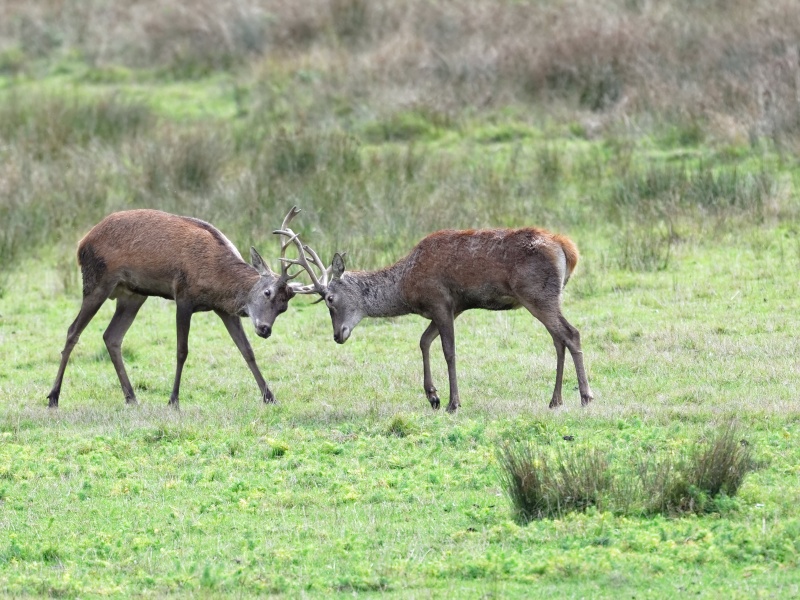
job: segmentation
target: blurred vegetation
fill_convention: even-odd
[[[423,235],[440,228],[535,225],[567,232],[594,254],[598,267],[637,271],[666,270],[676,251],[743,227],[791,224],[798,215],[794,150],[800,137],[800,60],[797,49],[800,15],[787,0],[716,4],[570,0],[562,3],[508,2],[317,0],[300,5],[283,1],[249,0],[222,3],[149,0],[132,7],[92,1],[6,3],[0,10],[0,231],[0,269],[7,270],[25,253],[65,253],[103,214],[143,205],[201,217],[215,223],[241,247],[269,245],[269,233],[292,203],[305,210],[296,227],[327,258],[336,250],[349,251],[354,267],[375,267],[400,257]]]

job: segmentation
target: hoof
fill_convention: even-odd
[[[131,406],[135,406],[139,404],[139,403],[136,397],[130,397],[132,398],[127,398],[125,399],[126,405]]]
[[[263,399],[263,403],[266,404],[276,404],[276,400],[274,396],[270,394],[269,396],[264,396]]]
[[[594,398],[593,394],[589,393],[589,394],[581,396],[581,404],[582,406],[586,406],[591,402],[592,402]]]
[[[435,389],[430,390],[432,391],[426,393],[427,398],[433,410],[439,410],[440,406],[440,400],[437,394]]]
[[[179,401],[177,398],[171,398],[168,403],[168,406],[176,410],[180,410]]]
[[[461,404],[457,404],[449,403],[446,409],[447,413],[454,414],[458,409],[460,405]]]
[[[549,409],[554,409],[560,407],[562,404],[562,399],[560,398],[553,398],[549,404]]]

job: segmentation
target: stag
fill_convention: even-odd
[[[245,262],[235,246],[215,227],[201,220],[148,209],[114,212],[92,228],[78,244],[78,261],[82,272],[83,298],[78,315],[69,328],[56,379],[48,396],[50,408],[57,408],[64,374],[71,353],[81,334],[106,299],[116,299],[116,309],[103,338],[121,385],[127,404],[136,404],[137,400],[122,360],[121,345],[124,337],[146,299],[153,295],[176,301],[177,365],[169,405],[178,408],[181,375],[188,353],[188,337],[192,315],[196,312],[212,310],[219,316],[254,376],[264,403],[276,401],[255,361],[255,357],[239,317],[249,316],[259,337],[269,338],[276,317],[285,311],[299,284],[291,282],[285,257],[286,243],[281,248],[281,274],[274,273],[255,249],[251,247],[251,265]],[[282,221],[285,229],[300,209],[293,207]]]
[[[557,358],[555,387],[549,406],[554,409],[562,404],[562,385],[565,349],[569,349],[576,369],[582,406],[593,400],[584,366],[579,333],[561,313],[562,291],[579,260],[577,246],[567,237],[536,228],[439,231],[426,237],[406,256],[393,265],[378,271],[346,271],[343,255],[336,253],[330,266],[326,268],[315,251],[302,243],[291,229],[283,228],[276,232],[298,247],[299,259],[283,259],[286,263],[300,265],[310,276],[312,283],[294,290],[301,294],[318,293],[328,306],[336,343],[344,344],[356,326],[364,317],[386,317],[417,313],[431,321],[419,340],[423,361],[423,380],[424,392],[433,409],[439,409],[440,400],[431,375],[429,353],[431,343],[439,335],[448,369],[450,397],[447,412],[454,412],[461,405],[457,384],[454,319],[467,309],[507,310],[524,307],[546,327],[554,342]]]

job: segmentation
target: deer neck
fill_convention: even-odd
[[[400,282],[402,278],[402,270],[399,265],[394,265],[385,269],[369,272],[351,272],[349,276],[358,290],[363,300],[364,315],[370,317],[388,317],[405,315],[411,312],[405,301],[400,288]]]
[[[258,283],[261,277],[256,269],[246,263],[242,262],[233,266],[227,271],[224,283],[220,289],[225,291],[218,296],[218,307],[229,314],[238,315],[244,315],[253,289]]]

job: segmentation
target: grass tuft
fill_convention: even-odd
[[[386,435],[398,437],[406,437],[417,433],[419,429],[418,425],[414,422],[410,416],[404,413],[396,413],[389,421],[384,430]]]
[[[501,482],[512,503],[515,518],[522,523],[544,518],[558,517],[573,511],[584,511],[591,506],[601,507],[603,494],[610,486],[607,455],[597,449],[560,451],[554,457],[543,449],[534,447],[530,443],[516,444],[506,443],[500,446],[499,457]]]
[[[695,446],[684,455],[651,455],[637,462],[629,460],[610,462],[608,453],[599,448],[552,452],[548,448],[526,443],[504,443],[499,448],[500,480],[511,502],[514,515],[518,522],[525,523],[539,519],[560,517],[569,512],[585,512],[589,507],[624,514],[659,514],[672,515],[688,513],[699,514],[724,510],[739,490],[747,473],[753,469],[750,446],[742,441],[741,432],[733,423],[717,430],[703,445]]]

